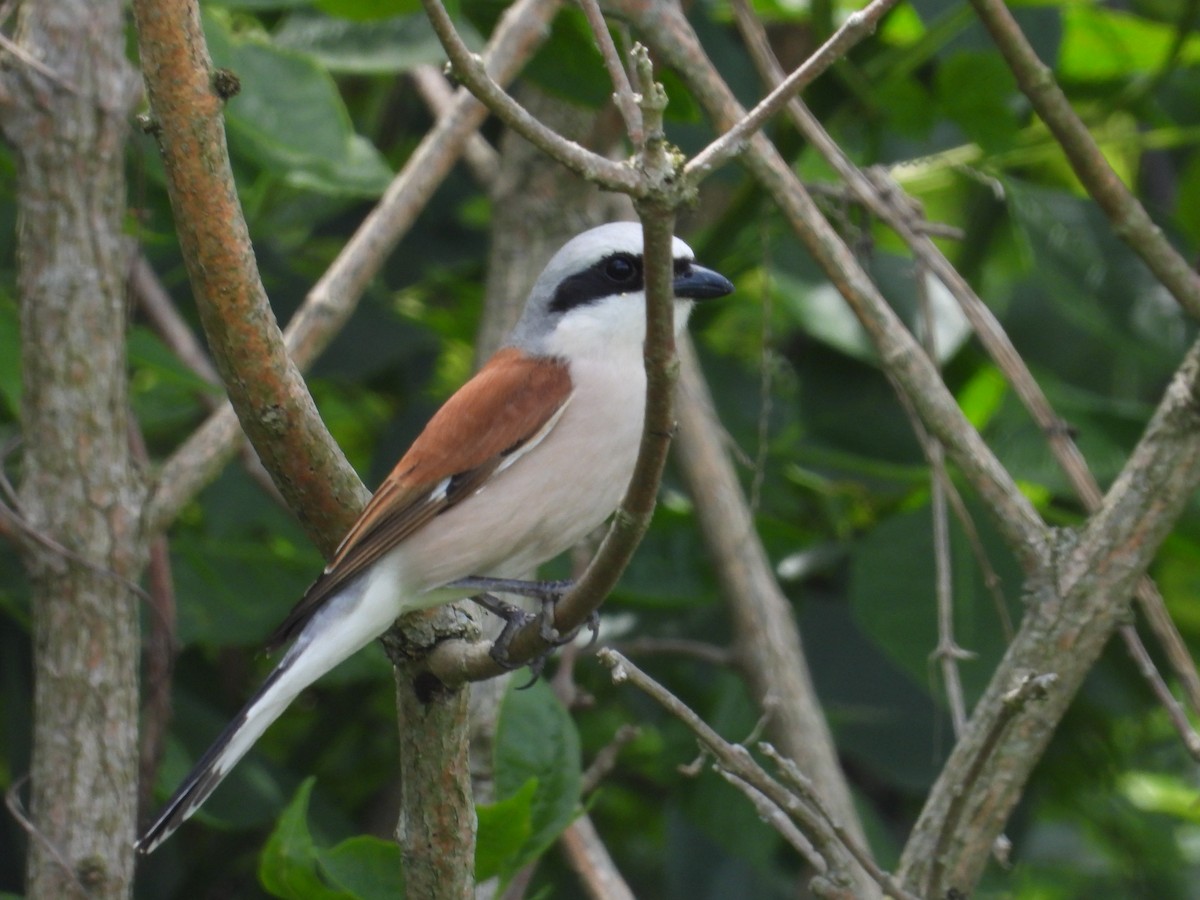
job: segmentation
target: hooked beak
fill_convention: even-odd
[[[697,300],[710,299],[725,296],[733,292],[734,286],[729,280],[719,273],[690,262],[684,269],[677,271],[673,283],[674,295],[678,298]]]

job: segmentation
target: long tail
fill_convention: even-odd
[[[135,846],[138,853],[149,854],[199,808],[266,730],[307,686],[383,632],[396,617],[397,602],[394,592],[368,578],[352,584],[328,602],[310,621],[258,691],[206,752]]]

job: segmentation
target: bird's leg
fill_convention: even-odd
[[[462,588],[481,591],[472,600],[504,621],[504,627],[493,643],[490,653],[493,660],[503,668],[510,670],[517,668],[509,659],[509,649],[514,635],[535,618],[539,620],[539,635],[552,647],[561,646],[575,639],[581,628],[576,628],[564,637],[554,626],[554,610],[558,600],[574,586],[574,581],[532,581],[472,576],[450,583],[447,587]],[[497,591],[525,596],[540,600],[542,607],[541,615],[536,617],[517,606],[502,600],[488,591]],[[529,665],[534,678],[526,687],[537,681],[551,652],[546,651],[530,661]],[[591,611],[585,623],[591,632],[590,647],[598,638],[599,618],[597,611]]]
[[[557,603],[574,585],[574,580],[544,581],[531,581],[480,576],[470,576],[448,584],[449,587],[505,592],[536,599],[542,602],[542,613],[539,626],[539,634],[549,644],[555,647],[561,646],[575,639],[582,627],[577,627],[564,637],[554,626],[554,610]],[[594,644],[598,636],[599,620],[598,613],[593,610],[584,624],[592,632],[588,646]]]
[[[547,599],[557,600],[567,593],[574,585],[573,580],[551,580],[545,581],[497,578],[482,576],[471,576],[449,583],[446,587],[480,591],[509,593],[545,601]]]

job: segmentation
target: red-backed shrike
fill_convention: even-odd
[[[272,645],[293,642],[264,684],[205,754],[137,844],[138,852],[150,853],[205,801],[223,778],[305,687],[387,630],[400,615],[480,593],[452,583],[473,576],[516,578],[577,543],[614,512],[630,479],[641,439],[646,385],[643,357],[646,320],[641,225],[622,222],[591,229],[568,242],[550,261],[533,286],[520,320],[501,349],[440,408],[369,502],[328,565],[269,641]],[[734,289],[724,276],[695,264],[692,251],[677,237],[673,242],[676,331],[682,331],[695,300],[724,296]]]

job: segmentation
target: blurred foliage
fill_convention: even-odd
[[[762,536],[795,607],[815,677],[880,859],[891,865],[953,738],[941,684],[929,656],[936,643],[928,474],[909,426],[857,325],[762,194],[733,166],[706,188],[700,208],[681,223],[702,261],[734,277],[739,294],[696,312],[695,330],[725,427],[741,453]],[[933,219],[963,230],[941,246],[993,307],[1105,484],[1117,473],[1195,329],[1104,222],[964,4],[918,0],[898,7],[869,39],[806,92],[807,101],[858,164],[887,164]],[[267,286],[281,321],[288,318],[432,122],[402,73],[441,56],[413,0],[205,0],[204,21],[214,59],[239,74],[242,92],[226,108],[233,163]],[[479,872],[504,877],[544,850],[580,807],[579,772],[626,722],[642,730],[588,804],[596,825],[640,898],[792,897],[801,870],[793,853],[717,775],[679,772],[697,753],[691,737],[642,697],[584,661],[576,675],[595,703],[569,717],[542,687],[506,700],[496,750],[500,797],[480,812]],[[139,897],[391,897],[398,855],[386,839],[395,821],[395,724],[390,669],[373,646],[317,684],[280,720],[185,831],[140,865]],[[1006,832],[1014,845],[1011,869],[991,868],[978,897],[1200,898],[1200,825],[1196,770],[1121,649],[1111,647],[1071,709]],[[488,239],[487,203],[462,167],[439,191],[309,379],[324,417],[368,483],[375,484],[469,367]],[[1014,6],[1019,19],[1124,178],[1189,258],[1200,243],[1200,44],[1187,0],[1132,0],[1119,6],[1049,0]],[[322,564],[291,518],[234,465],[186,509],[170,536],[179,614],[173,721],[156,797],[171,789],[271,665],[256,650]],[[671,470],[651,533],[605,613],[613,634],[729,643],[729,628],[686,492]],[[935,328],[948,385],[1050,522],[1070,526],[1082,516],[1038,431],[933,282]],[[1022,615],[1017,569],[975,504],[978,545],[957,525],[951,542],[957,641],[977,655],[960,665],[971,705],[1006,645],[1005,621]],[[28,771],[31,654],[27,589],[12,545],[0,544],[0,791]],[[209,392],[140,320],[131,330],[129,360],[136,412],[153,456],[162,458],[203,419]],[[137,133],[130,140],[130,231],[189,321],[196,322],[152,139]],[[643,664],[731,740],[751,734],[758,716],[739,678],[701,662],[662,655]],[[610,90],[578,16],[563,14],[527,76],[571,101],[598,108]],[[917,271],[901,243],[829,190],[821,201],[905,318],[914,319]],[[1193,504],[1163,549],[1154,571],[1190,646],[1200,647],[1200,516]],[[13,243],[0,241],[0,443],[10,450],[19,434],[20,375]],[[786,66],[798,62],[854,5],[755,0]],[[723,3],[699,2],[690,12],[713,58],[745,101],[760,93]],[[669,74],[672,139],[693,151],[712,135],[680,81]],[[769,132],[809,182],[835,189],[828,166],[781,120]],[[0,891],[20,891],[24,833],[9,816],[0,823]],[[574,877],[553,851],[542,858],[530,895],[578,896]],[[477,47],[503,7],[493,0],[463,0],[452,7]],[[16,169],[9,149],[0,146],[0,230],[14,234]],[[19,480],[19,453],[4,458],[8,478]],[[999,578],[995,597],[979,556]]]

